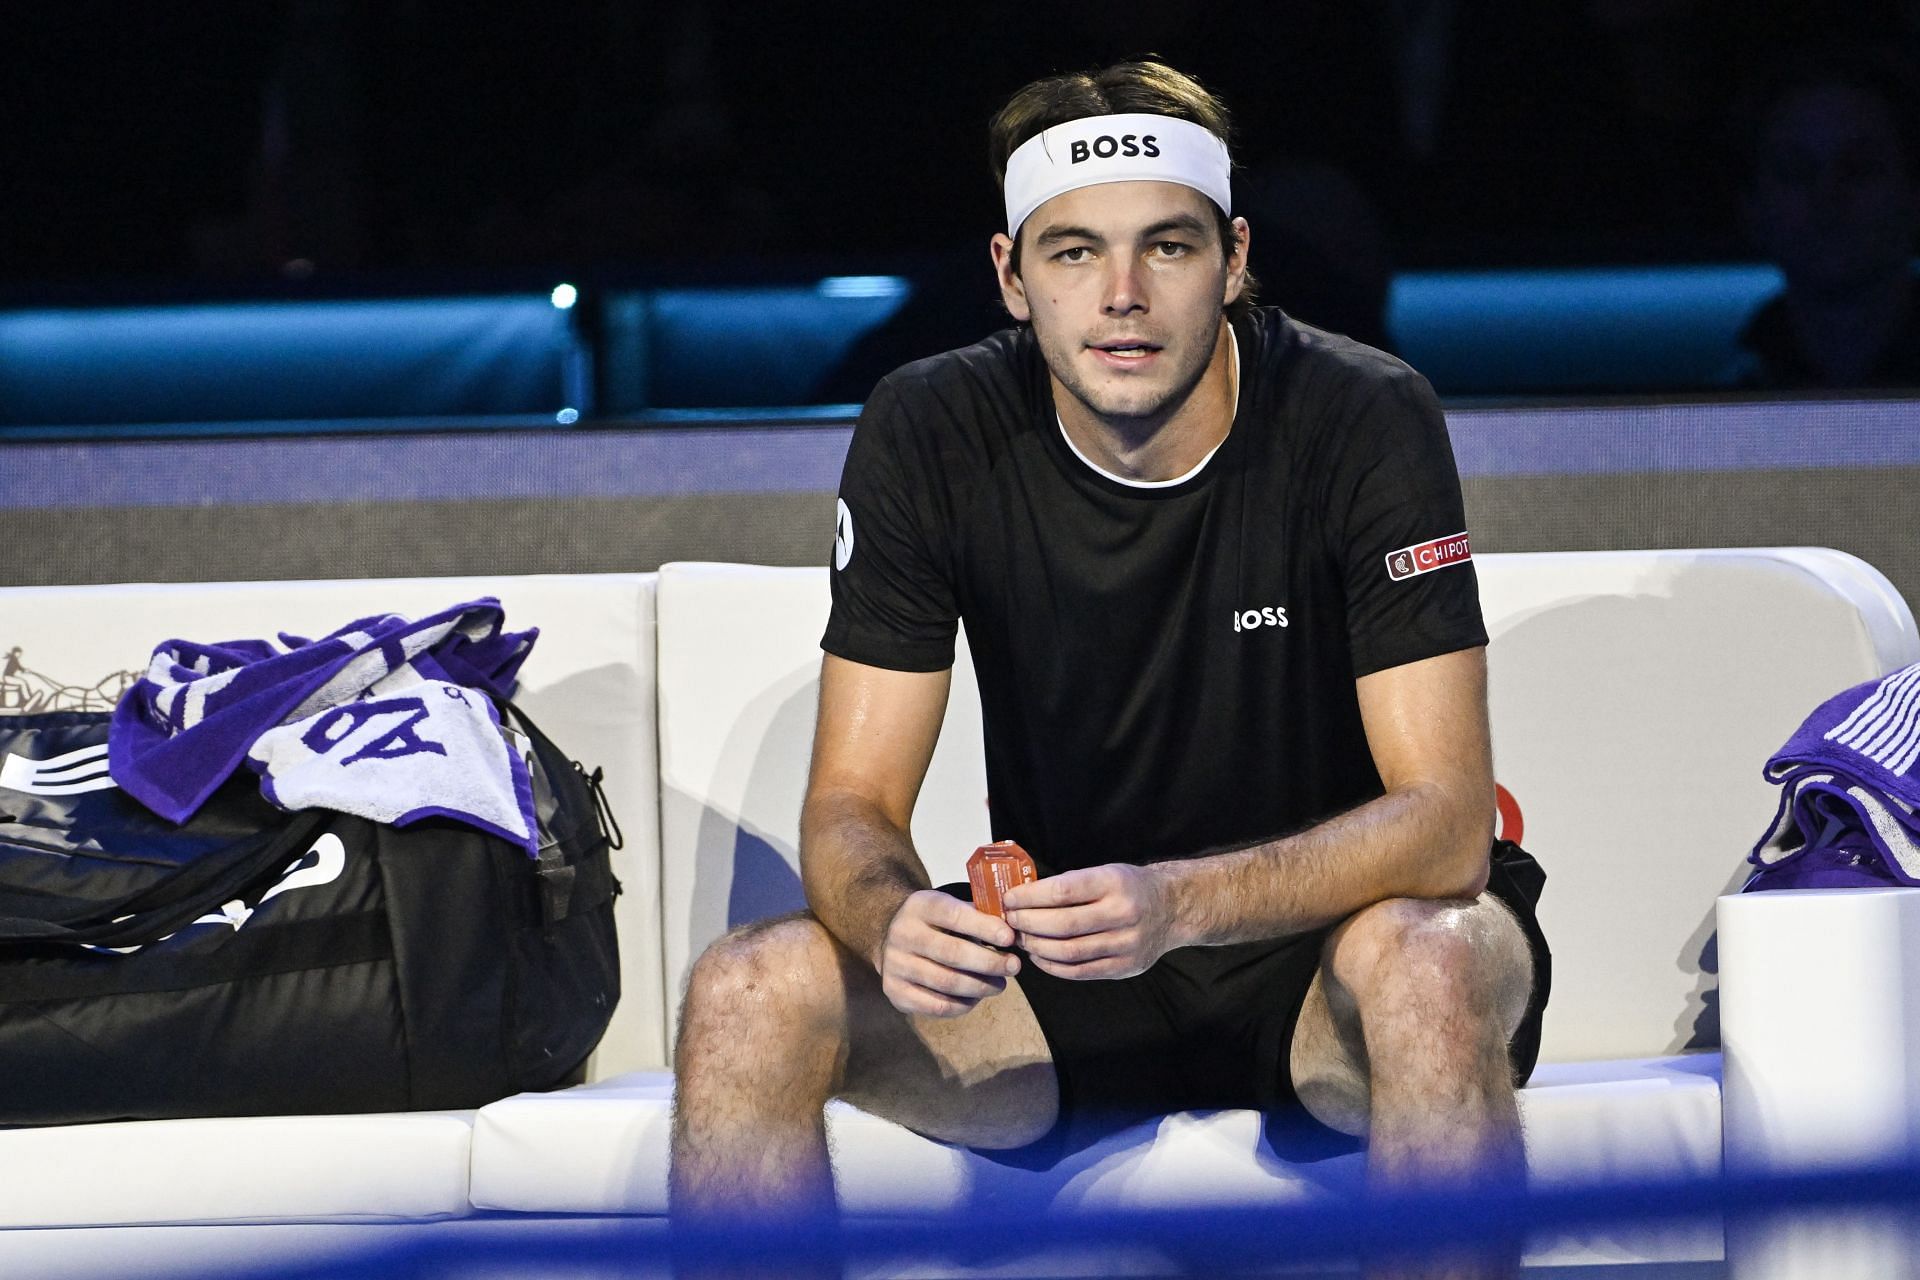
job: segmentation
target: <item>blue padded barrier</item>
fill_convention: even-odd
[[[26,310],[0,314],[0,426],[57,426],[513,415],[553,415],[567,406],[565,374],[575,346],[568,315],[545,295],[396,300],[248,303]]]
[[[508,417],[557,421],[669,411],[762,409],[812,404],[854,345],[899,315],[916,286],[902,276],[831,276],[809,283],[606,290],[584,304],[584,325],[546,295],[0,310],[0,431],[92,428],[272,430],[305,431],[321,420],[431,429],[450,419]],[[1393,283],[1387,324],[1399,351],[1445,395],[1553,396],[1713,389],[1732,385],[1741,361],[1736,338],[1748,314],[1780,286],[1769,266],[1734,266],[1402,273]],[[979,335],[955,332],[955,345]]]
[[[812,285],[661,289],[646,293],[613,294],[609,299],[608,346],[628,342],[644,352],[633,380],[609,387],[608,410],[618,412],[655,407],[767,407],[812,403],[816,389],[862,335],[895,315],[912,291],[908,280],[895,276],[835,276]],[[608,350],[609,365],[616,368],[628,358],[619,350]]]
[[[611,1229],[584,1236],[535,1223],[477,1248],[460,1241],[421,1240],[309,1266],[256,1268],[232,1273],[262,1280],[312,1280],[348,1276],[504,1276],[650,1274],[673,1252],[713,1267],[766,1267],[770,1275],[833,1259],[919,1258],[964,1267],[991,1266],[1004,1275],[1011,1260],[1046,1255],[1056,1276],[1061,1253],[1092,1250],[1104,1256],[1133,1247],[1161,1263],[1151,1274],[1208,1277],[1267,1273],[1277,1264],[1337,1263],[1354,1258],[1414,1258],[1542,1233],[1597,1226],[1650,1226],[1724,1220],[1745,1230],[1778,1215],[1879,1208],[1910,1216],[1920,1209],[1920,1165],[1905,1162],[1861,1168],[1596,1185],[1527,1191],[1479,1186],[1266,1208],[1184,1206],[1119,1212],[1027,1214],[1010,1205],[963,1215],[776,1224],[750,1219],[664,1232],[658,1219],[613,1220]],[[1616,1274],[1629,1279],[1639,1270],[1625,1265]]]
[[[1784,283],[1773,267],[1741,265],[1512,271],[1401,273],[1390,293],[1388,327],[1399,353],[1446,395],[1510,395],[1699,390],[1734,385],[1742,357],[1736,340],[1747,317]]]

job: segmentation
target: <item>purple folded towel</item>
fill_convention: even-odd
[[[1768,762],[1767,777],[1776,780],[1801,765],[1825,766],[1912,806],[1920,805],[1920,776],[1913,768],[1920,759],[1920,664],[1910,665],[1875,681],[1864,682],[1822,703]]]
[[[1795,859],[1826,848],[1845,848],[1851,856],[1875,853],[1894,882],[1920,886],[1920,746],[1920,663],[1850,688],[1821,704],[1767,763],[1764,776],[1784,789],[1775,819],[1748,859],[1762,868],[1780,867]]]
[[[129,794],[172,822],[190,817],[243,762],[260,774],[264,795],[283,808],[326,807],[400,825],[433,815],[455,818],[508,838],[534,854],[538,839],[525,760],[506,744],[490,695],[505,697],[539,632],[506,632],[499,602],[489,598],[458,605],[417,621],[386,614],[356,621],[315,642],[283,634],[277,643],[253,638],[208,645],[173,639],[155,649],[147,674],[121,697],[110,726],[110,773]]]

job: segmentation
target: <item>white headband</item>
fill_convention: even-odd
[[[1003,186],[1009,236],[1017,236],[1022,224],[1039,205],[1068,191],[1096,184],[1140,180],[1173,182],[1202,192],[1226,214],[1231,214],[1229,173],[1231,160],[1225,143],[1205,127],[1179,118],[1149,114],[1116,114],[1079,119],[1044,130],[1019,146],[1008,159]]]

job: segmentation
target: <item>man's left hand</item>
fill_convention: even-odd
[[[1167,880],[1153,868],[1126,864],[1111,864],[1069,871],[1010,889],[1004,894],[1005,919],[1017,932],[1016,942],[1041,971],[1066,979],[1119,979],[1142,973],[1178,942],[1172,938],[1173,910]]]

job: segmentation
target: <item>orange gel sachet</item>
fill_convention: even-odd
[[[1038,878],[1032,858],[1014,841],[1001,841],[979,847],[969,858],[967,865],[973,903],[976,911],[1004,918],[1002,898],[1006,891],[1018,885],[1033,882]]]

